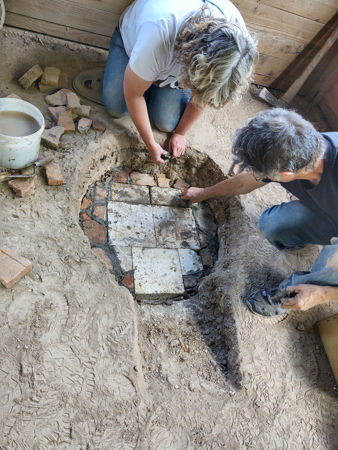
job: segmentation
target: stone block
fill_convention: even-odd
[[[135,294],[137,298],[165,298],[174,295],[178,295],[184,293],[184,288],[179,258],[178,251],[174,249],[144,248],[139,248],[133,247],[132,250],[135,285]]]
[[[200,256],[194,251],[189,249],[178,249],[180,260],[182,273],[183,275],[187,275],[194,274],[203,270],[203,264],[202,264]]]
[[[40,66],[36,64],[27,71],[18,81],[21,86],[25,89],[28,89],[34,82],[40,78],[43,73],[43,71]]]
[[[0,281],[4,287],[9,288],[11,287],[25,275],[32,270],[32,263],[27,259],[21,256],[12,250],[2,248],[0,251]]]
[[[61,70],[55,67],[45,67],[44,72],[43,72],[40,84],[45,86],[49,86],[53,88],[57,88],[59,85],[59,80],[61,72]]]
[[[217,225],[211,210],[209,206],[201,204],[193,207],[194,214],[198,228],[205,233],[210,236],[215,236],[217,229]]]
[[[102,225],[97,222],[93,220],[85,220],[83,223],[83,230],[86,235],[88,238],[91,244],[103,244],[105,243],[106,233],[105,229]]]
[[[121,202],[143,204],[150,204],[150,200],[149,189],[147,186],[136,186],[116,183],[112,183],[111,188],[111,201]]]
[[[92,126],[93,130],[101,132],[104,132],[106,130],[106,126],[103,122],[99,120],[94,118],[92,124]]]
[[[10,180],[8,183],[9,187],[13,190],[18,197],[27,197],[35,192],[35,188],[37,183],[37,177],[36,175],[30,178],[21,178]]]
[[[145,173],[136,172],[132,172],[130,175],[131,180],[133,184],[139,185],[142,186],[156,186],[156,184],[155,180],[153,176]]]
[[[58,164],[54,162],[52,162],[44,166],[47,183],[50,186],[58,186],[63,184],[63,178],[61,170]]]
[[[79,105],[81,106],[72,107],[71,109],[72,113],[80,117],[90,118],[90,113],[91,107],[86,105]]]
[[[158,186],[164,188],[170,188],[170,181],[172,181],[168,178],[167,178],[165,174],[160,173],[156,175],[157,181]]]
[[[189,202],[181,198],[181,192],[176,189],[169,188],[151,187],[151,197],[153,205],[161,205],[179,207],[183,207],[187,208],[189,206]]]
[[[52,87],[48,85],[45,85],[40,82],[38,83],[39,91],[42,93],[50,93],[55,90],[55,87]]]
[[[95,207],[94,205],[93,212],[94,216],[95,216],[103,220],[106,220],[106,206],[102,205],[96,205]]]
[[[72,109],[72,108],[81,106],[79,97],[73,92],[70,92],[66,94],[67,108]]]
[[[108,202],[108,223],[109,243],[112,245],[121,246],[156,247],[152,209],[150,205],[137,205],[121,202]]]
[[[78,123],[77,127],[79,132],[82,133],[84,133],[88,132],[91,126],[92,122],[92,120],[87,118],[81,118]]]
[[[52,106],[63,106],[67,104],[67,93],[73,92],[72,91],[68,89],[62,88],[55,93],[47,96],[46,95],[45,99],[48,104]]]
[[[175,208],[176,222],[176,228],[177,238],[181,243],[181,247],[190,248],[197,251],[200,247],[200,243],[198,238],[198,234],[194,217],[190,208]]]
[[[124,184],[128,183],[129,175],[131,173],[132,169],[127,167],[117,167],[119,168],[115,168],[110,171],[110,178],[111,178],[113,182],[118,183],[124,183]]]
[[[58,106],[56,107],[48,107],[48,111],[50,114],[53,120],[57,123],[59,118],[60,113],[64,112],[68,109],[64,106]]]
[[[71,111],[67,110],[65,111],[60,113],[58,119],[57,125],[64,128],[64,132],[74,132],[75,130],[75,125],[73,120]]]
[[[54,149],[58,149],[60,145],[60,141],[61,137],[64,133],[64,128],[59,126],[58,126],[45,130],[44,130],[42,134],[41,139],[42,144],[50,148]]]
[[[92,250],[95,255],[104,262],[108,269],[108,270],[112,270],[113,269],[113,265],[112,262],[109,257],[106,253],[104,249],[97,247],[93,247]]]
[[[119,261],[121,269],[124,272],[128,272],[132,270],[133,268],[132,256],[132,252],[131,247],[114,246],[114,250],[117,258]]]

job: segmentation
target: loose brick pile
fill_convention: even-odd
[[[126,167],[119,167],[109,171],[104,180],[91,185],[82,201],[80,215],[80,223],[91,244],[92,249],[96,256],[102,260],[121,284],[125,286],[140,300],[185,298],[196,293],[201,277],[210,271],[217,257],[217,226],[210,208],[205,203],[192,207],[181,198],[181,191],[189,186],[182,180],[171,180],[164,174],[159,173],[154,176],[149,174],[138,172]]]

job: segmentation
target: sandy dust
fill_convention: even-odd
[[[248,293],[267,284],[271,286],[296,270],[308,269],[319,249],[314,247],[295,253],[277,251],[259,235],[256,223],[264,208],[290,198],[279,186],[270,185],[247,196],[210,202],[219,223],[220,255],[213,271],[202,283],[196,297],[168,305],[144,305],[136,303],[127,289],[120,286],[93,252],[79,225],[80,201],[89,186],[111,168],[125,163],[155,174],[158,168],[150,163],[130,119],[112,121],[101,106],[93,105],[93,114],[107,122],[108,130],[102,135],[92,131],[87,135],[67,135],[62,138],[62,147],[58,152],[42,148],[41,155],[53,154],[62,167],[65,183],[62,187],[48,187],[40,175],[35,195],[25,199],[16,198],[5,183],[0,185],[1,222],[0,229],[0,247],[13,248],[33,262],[34,270],[10,290],[0,288],[0,415],[0,447],[4,449],[273,449],[330,449],[336,446],[334,427],[338,418],[334,380],[313,325],[320,319],[338,311],[337,305],[324,305],[305,313],[293,313],[281,322],[259,319],[246,309],[241,299]],[[167,176],[178,175],[195,185],[204,186],[224,178],[231,165],[230,141],[235,129],[265,106],[248,95],[238,105],[230,104],[221,111],[208,110],[188,134],[188,149],[183,159],[165,166]],[[40,108],[47,117],[47,106],[35,87],[24,93],[13,80],[34,64],[53,65],[67,71],[71,77],[81,70],[105,63],[105,51],[5,27],[1,37],[1,76],[0,94],[17,93]],[[304,325],[305,331],[296,330],[299,322]],[[159,143],[167,137],[157,133]]]

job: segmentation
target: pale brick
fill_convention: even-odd
[[[98,183],[95,188],[95,201],[104,200],[106,200],[108,195],[107,191],[100,185]]]
[[[65,132],[74,132],[75,130],[75,125],[72,116],[71,112],[68,109],[67,111],[61,112],[59,115],[57,125],[61,127],[63,127]]]
[[[105,228],[102,225],[97,222],[93,220],[85,220],[83,223],[83,230],[86,235],[88,238],[91,244],[105,244],[106,234]]]
[[[15,283],[32,270],[32,263],[28,259],[24,258],[12,250],[2,248],[0,251],[0,281],[4,287],[8,288],[12,287]]]
[[[40,82],[38,84],[39,89],[41,93],[50,93],[55,90],[55,87],[52,87],[48,85],[45,85]]]
[[[156,243],[155,239],[154,226],[151,206],[147,205],[137,205],[119,202],[108,202],[108,223],[109,241],[111,245],[122,246],[141,246],[154,247]]]
[[[132,270],[133,268],[132,256],[131,247],[114,246],[114,250],[117,258],[119,261],[121,270],[124,272],[128,272]]]
[[[100,205],[95,205],[93,209],[93,215],[103,220],[106,220],[106,206]]]
[[[78,96],[73,92],[68,92],[66,96],[67,104],[67,108],[71,108],[80,106],[80,100]]]
[[[50,114],[53,120],[57,123],[59,118],[60,113],[64,112],[68,109],[64,106],[58,106],[56,107],[48,107],[48,111]]]
[[[93,120],[85,118],[81,118],[78,122],[77,128],[80,133],[84,133],[88,132],[91,126]]]
[[[18,81],[21,86],[25,89],[28,89],[34,82],[40,78],[43,73],[43,71],[40,66],[36,64],[27,71]]]
[[[62,136],[64,133],[64,128],[59,126],[58,126],[45,130],[44,130],[42,134],[41,139],[42,144],[50,148],[54,149],[58,149],[60,145],[60,140]]]
[[[176,249],[140,248],[133,247],[132,250],[135,285],[135,294],[137,298],[167,297],[184,293],[184,288],[178,252]]]
[[[106,130],[106,126],[103,122],[99,120],[94,118],[93,121],[92,126],[93,130],[101,132],[104,132]]]
[[[188,275],[193,274],[199,272],[203,270],[203,264],[202,264],[200,256],[194,251],[189,249],[178,249],[181,266],[182,274],[184,275]]]
[[[104,249],[96,247],[93,247],[92,250],[95,255],[104,262],[108,269],[108,270],[112,270],[113,268],[113,266],[112,262],[109,257],[106,253]]]
[[[146,186],[136,186],[116,183],[112,183],[111,188],[111,200],[119,202],[133,203],[142,204],[150,204],[149,188]]]
[[[51,95],[45,97],[46,102],[50,105],[53,106],[63,106],[67,104],[67,93],[73,92],[72,91],[68,89],[62,88],[55,93]]]
[[[49,86],[53,88],[57,88],[59,85],[59,80],[61,72],[61,70],[55,67],[45,67],[44,72],[43,72],[40,84],[42,85]]]
[[[37,177],[36,175],[30,178],[22,178],[14,179],[9,181],[8,184],[13,191],[14,191],[17,196],[22,197],[27,197],[35,192],[35,188],[37,183]]]
[[[161,173],[156,175],[157,181],[158,186],[164,188],[170,188],[170,181],[172,181],[168,178],[167,178],[165,174],[164,174]]]
[[[61,170],[58,164],[54,162],[52,162],[44,166],[47,182],[48,185],[53,186],[58,186],[63,184],[63,177],[61,171]]]
[[[151,187],[151,194],[152,204],[157,205],[162,205],[180,207],[189,207],[189,202],[181,198],[181,193],[176,189],[169,188]]]
[[[156,186],[156,184],[155,180],[153,176],[148,174],[137,172],[132,172],[130,175],[130,176],[132,183],[137,185],[144,186]]]

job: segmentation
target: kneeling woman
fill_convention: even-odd
[[[106,108],[113,117],[118,118],[129,112],[154,162],[163,162],[162,157],[166,152],[154,139],[150,122],[161,131],[173,133],[169,142],[169,150],[175,158],[181,156],[185,150],[185,134],[207,105],[220,108],[244,86],[251,71],[256,48],[236,7],[229,0],[215,0],[215,3],[198,0],[135,0],[124,13],[112,37],[108,61],[105,70],[103,86],[103,101]]]

